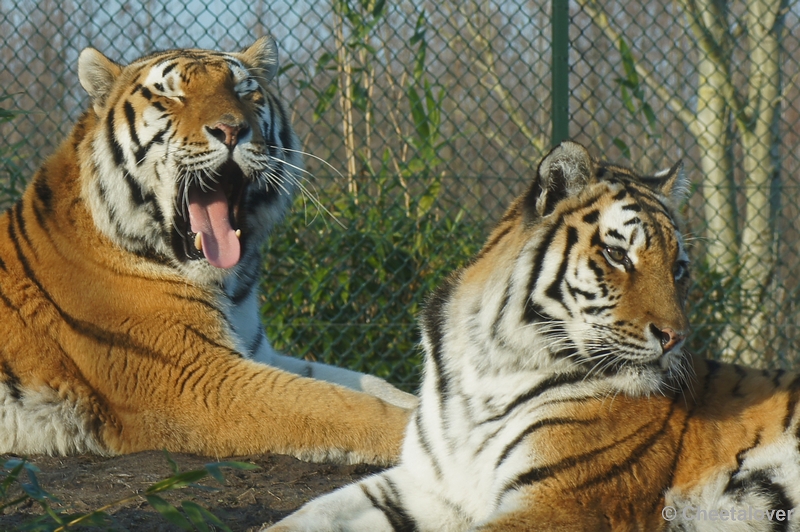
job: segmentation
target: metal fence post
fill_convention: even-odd
[[[551,30],[552,34],[552,66],[551,70],[552,80],[552,92],[551,96],[552,108],[552,145],[554,146],[569,137],[569,4],[568,0],[552,0]]]

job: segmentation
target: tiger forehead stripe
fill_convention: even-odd
[[[165,76],[170,72],[177,66],[177,62],[173,62],[169,64],[162,70],[162,76]]]
[[[638,212],[643,212],[651,216],[663,217],[675,231],[678,231],[678,227],[670,210],[658,196],[654,195],[650,189],[637,183],[631,182],[624,182],[623,185],[627,193],[622,197],[626,197],[632,201],[621,208],[624,210]]]
[[[186,69],[192,69],[209,62],[218,62],[223,61],[228,64],[231,68],[246,72],[247,68],[237,59],[226,54],[212,53],[198,53],[195,51],[166,51],[164,52],[158,52],[142,58],[136,61],[143,67],[150,67],[152,71],[159,72],[161,76],[166,76],[171,73],[182,78],[186,75]]]

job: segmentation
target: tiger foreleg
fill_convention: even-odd
[[[397,529],[393,526],[391,513],[387,514],[385,507],[393,507],[398,501],[383,498],[378,500],[371,493],[380,491],[379,486],[385,482],[384,474],[380,474],[366,479],[356,484],[349,485],[306,504],[300,510],[265,530],[272,532],[299,532],[303,531],[328,532],[340,531],[361,532],[392,532]]]
[[[322,380],[336,384],[371,395],[401,408],[412,409],[417,406],[418,400],[416,396],[402,391],[379,377],[350,370],[322,363],[303,360],[294,357],[277,354],[273,350],[268,357],[257,356],[256,360],[269,364],[280,369],[306,377]]]
[[[266,530],[270,532],[311,532],[396,532],[400,531],[433,532],[459,532],[467,530],[469,522],[465,515],[438,494],[426,490],[412,474],[409,468],[401,465],[348,486],[310,502],[293,514]]]

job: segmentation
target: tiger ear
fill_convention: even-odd
[[[241,53],[241,56],[248,65],[259,70],[258,74],[262,81],[267,82],[271,81],[276,76],[279,67],[279,63],[277,45],[274,39],[270,36],[263,36],[252,45]]]
[[[88,47],[81,52],[78,61],[78,74],[80,83],[90,96],[95,112],[99,114],[109,94],[114,83],[122,71],[122,67],[94,48]]]
[[[587,150],[580,144],[570,141],[564,141],[550,151],[544,158],[539,165],[535,179],[528,191],[524,202],[526,213],[526,217],[532,220],[549,214],[554,210],[557,203],[567,197],[578,194],[589,182],[593,174],[594,164]]]
[[[684,169],[683,162],[679,160],[677,163],[670,168],[659,172],[650,177],[643,178],[643,182],[669,199],[672,207],[677,209],[688,196],[690,191],[690,182],[687,177]]]

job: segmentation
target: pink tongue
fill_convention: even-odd
[[[205,192],[196,187],[191,187],[189,193],[189,213],[191,229],[194,233],[199,233],[201,237],[203,252],[209,263],[218,268],[231,268],[237,264],[240,258],[240,243],[229,221],[229,207],[224,192],[220,190]]]

